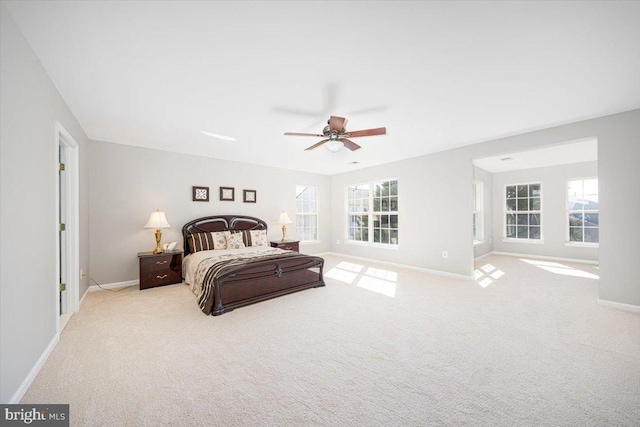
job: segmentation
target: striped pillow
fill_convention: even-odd
[[[226,249],[226,236],[231,234],[227,231],[223,232],[203,233],[193,233],[188,236],[188,243],[191,254],[193,253],[205,250]]]

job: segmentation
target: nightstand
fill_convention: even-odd
[[[285,242],[279,241],[270,241],[270,246],[272,247],[299,252],[299,241],[295,240],[291,241],[287,241]]]
[[[182,282],[182,261],[183,251],[174,251],[157,254],[150,252],[142,252],[138,253],[140,273],[140,290],[144,289]]]

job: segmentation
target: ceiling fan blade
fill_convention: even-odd
[[[334,116],[330,116],[329,124],[330,130],[330,131],[334,132],[341,133],[343,128],[344,128],[345,118]]]
[[[345,132],[345,135],[351,138],[356,137],[382,135],[386,134],[386,128],[384,127],[380,127],[382,128],[378,128],[363,130]]]
[[[289,132],[285,132],[284,135],[289,136],[308,136],[319,137],[323,137],[326,135],[322,134],[317,134],[305,133]]]
[[[361,146],[345,138],[340,138],[339,141],[343,142],[344,146],[350,150],[353,151],[357,150],[361,148]]]
[[[329,139],[325,139],[305,149],[305,151],[308,151],[318,147],[319,146],[331,140]]]

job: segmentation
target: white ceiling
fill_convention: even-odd
[[[561,144],[556,144],[532,150],[527,150],[478,159],[473,160],[474,165],[493,173],[535,168],[554,166],[566,164],[586,162],[597,160],[597,139],[591,138],[589,139]]]
[[[326,174],[333,174],[565,123],[640,108],[640,2],[217,2],[7,1],[7,7],[89,138]],[[285,131],[319,132],[330,114],[348,117],[348,130],[387,126],[388,135],[355,140],[364,147],[357,151],[303,150],[320,139],[282,136]],[[236,137],[232,144],[202,134],[201,130]]]

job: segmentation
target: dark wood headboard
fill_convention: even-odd
[[[188,235],[193,233],[204,232],[247,230],[267,230],[267,225],[265,221],[254,217],[239,215],[219,215],[217,216],[209,216],[196,219],[185,224],[182,229],[184,244],[184,253],[186,257],[190,252],[188,242]]]

